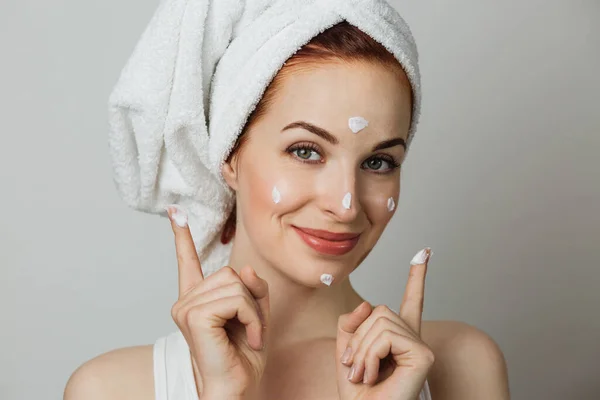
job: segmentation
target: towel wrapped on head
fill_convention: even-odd
[[[405,71],[413,90],[413,115],[407,143],[412,139],[419,118],[421,99],[417,49],[409,27],[393,7],[383,0],[162,0],[125,66],[109,98],[109,146],[114,173],[114,180],[120,195],[129,206],[140,211],[166,216],[164,206],[177,203],[187,210],[190,228],[206,277],[228,263],[231,245],[221,243],[220,234],[234,203],[234,195],[221,176],[221,168],[248,119],[271,81],[287,60],[305,44],[320,33],[340,22],[346,21],[369,35],[393,54]]]

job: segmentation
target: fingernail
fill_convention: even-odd
[[[429,256],[429,252],[432,250],[428,247],[427,247],[418,252],[413,258],[410,263],[412,265],[418,265],[423,264],[428,261]]]
[[[170,214],[170,218],[180,227],[185,228],[187,225],[188,219],[187,214],[181,206],[174,204],[165,207],[166,213]]]
[[[344,364],[345,364],[349,361],[351,354],[352,351],[350,347],[347,347],[344,352],[341,358],[341,362]]]
[[[355,373],[356,365],[353,365],[349,372],[348,376],[348,380],[352,380],[354,376]]]

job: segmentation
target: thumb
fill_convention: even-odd
[[[338,320],[338,325],[336,345],[336,358],[339,362],[352,337],[360,325],[368,318],[372,311],[372,307],[369,302],[364,301],[351,313],[341,315]]]
[[[269,326],[270,315],[269,294],[268,284],[267,281],[259,277],[251,266],[246,265],[240,272],[241,279],[257,302],[262,319],[263,325]]]

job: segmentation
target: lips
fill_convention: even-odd
[[[337,233],[326,231],[292,226],[304,242],[319,253],[330,255],[342,255],[348,253],[355,247],[359,240],[360,234],[352,233]]]

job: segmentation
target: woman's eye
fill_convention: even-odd
[[[381,167],[383,163],[383,160],[374,158],[376,159],[371,159],[367,161],[367,164],[370,169],[379,170]]]
[[[322,158],[321,157],[317,152],[311,149],[307,148],[299,148],[291,151],[299,158],[305,160],[314,161],[318,161]]]
[[[386,160],[380,157],[375,157],[365,161],[365,168],[375,171],[380,172],[386,172],[396,168],[398,166],[392,161]]]

